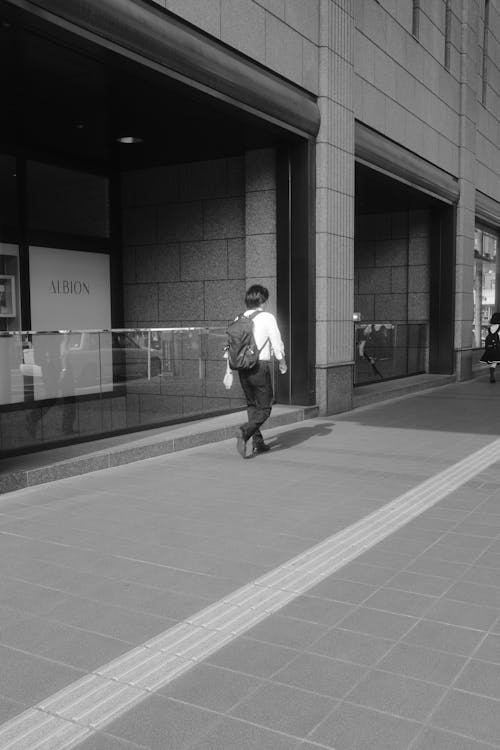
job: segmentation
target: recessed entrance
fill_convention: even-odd
[[[361,320],[355,324],[355,366],[354,385],[359,385],[428,372],[452,372],[452,335],[451,326],[453,303],[453,246],[450,220],[454,219],[452,208],[438,199],[360,163],[356,167],[355,284],[355,311],[360,313]]]

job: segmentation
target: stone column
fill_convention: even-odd
[[[317,141],[316,243],[317,247],[316,268],[316,342],[316,393],[321,415],[351,409],[352,395],[353,340],[354,212],[354,122],[353,99],[354,65],[354,9],[352,0],[320,0],[319,79],[319,105],[321,113],[321,126]]]
[[[459,164],[459,174],[460,196],[457,208],[456,247],[455,338],[456,372],[459,380],[469,379],[472,374],[472,348],[473,292],[475,206],[476,136],[478,76],[477,71],[479,9],[477,0],[462,0],[461,57],[460,74],[461,78]]]

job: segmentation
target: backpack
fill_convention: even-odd
[[[243,313],[238,315],[236,319],[228,325],[227,332],[227,344],[225,348],[228,354],[228,359],[229,365],[232,370],[243,370],[252,369],[257,364],[262,347],[258,349],[254,339],[253,328],[253,318],[262,311],[257,310],[247,316]]]

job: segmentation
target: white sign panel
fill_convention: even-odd
[[[49,330],[100,329],[111,327],[110,282],[109,254],[38,247],[29,247],[30,277],[31,328],[38,331]]]

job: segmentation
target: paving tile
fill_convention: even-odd
[[[468,492],[467,487],[470,483],[466,483],[457,490],[453,492],[441,501],[442,507],[445,508],[451,508],[464,511],[465,510],[469,511],[477,507],[482,504],[482,500],[473,492]],[[475,482],[470,486],[475,489]]]
[[[407,548],[409,552],[427,548],[443,536],[443,531],[432,528],[424,528],[418,524],[418,518],[409,522],[393,533],[385,540],[391,547],[393,542],[397,543],[395,549],[399,549],[400,543],[405,544],[411,544]]]
[[[74,667],[89,671],[117,658],[131,649],[131,644],[121,640],[74,628],[66,628],[66,632],[54,642],[41,648],[40,654],[55,661],[62,662]]]
[[[500,554],[500,540],[498,540],[491,543],[490,550],[496,554]],[[497,505],[497,509],[498,511],[498,507]],[[497,516],[498,520],[499,516]]]
[[[480,557],[483,551],[468,547],[461,547],[456,544],[450,544],[443,541],[440,541],[427,550],[425,554],[428,560],[439,560],[457,563],[471,563],[476,562]]]
[[[75,750],[145,750],[146,746],[128,742],[124,740],[113,737],[105,733],[98,732],[94,734],[82,743],[77,746]]]
[[[482,566],[493,568],[499,571],[500,567],[500,554],[497,553],[490,550],[487,550],[478,557],[475,561],[477,565]]]
[[[0,645],[0,694],[9,700],[27,705],[31,705],[59,690],[83,676],[83,672],[55,662]]]
[[[25,621],[30,619],[31,615],[13,608],[0,606],[0,637],[2,632],[2,631],[11,626],[14,626]]]
[[[490,508],[491,512],[483,508],[479,508],[474,512],[464,519],[464,522],[469,521],[473,523],[477,523],[491,527],[494,526],[498,526],[498,534],[500,534],[500,514],[498,514],[498,504],[496,500],[492,509]]]
[[[311,734],[309,739],[323,744],[328,747],[337,750],[407,750],[413,739],[422,727],[419,723],[361,707],[344,702],[327,717]]]
[[[405,676],[445,685],[451,684],[466,662],[466,658],[456,655],[405,643],[398,643],[391,650],[378,664],[377,669],[397,673]]]
[[[442,540],[442,545],[452,545],[467,549],[473,549],[480,553],[492,545],[491,539],[485,538],[472,534],[457,533],[456,530],[445,535]]]
[[[335,578],[377,586],[382,585],[394,576],[394,570],[390,568],[375,567],[357,562],[351,562],[341,568],[333,574],[331,578]]]
[[[65,637],[70,629],[64,625],[39,618],[31,616],[19,622],[15,622],[8,625],[0,631],[0,642],[1,644],[36,654],[41,655],[45,649],[57,643],[60,639]]]
[[[291,617],[314,623],[332,626],[341,620],[348,614],[353,611],[356,605],[333,601],[307,595],[301,595],[281,609],[280,612],[283,616]]]
[[[218,715],[214,713],[157,695],[153,695],[129,711],[106,727],[106,734],[132,742],[140,745],[144,745],[152,750],[183,750],[191,745],[200,736],[217,723]]]
[[[448,598],[471,603],[483,606],[495,607],[500,610],[500,587],[483,585],[483,584],[462,581],[453,585],[447,593]]]
[[[498,609],[494,609],[487,607],[453,600],[446,597],[436,602],[425,614],[425,619],[434,620],[463,627],[466,627],[483,630],[488,630],[493,625],[497,618],[499,613]]]
[[[482,742],[497,744],[500,736],[500,713],[498,701],[489,698],[455,690],[452,690],[445,698],[432,717],[432,724],[436,727],[458,733]]]
[[[425,574],[447,578],[454,580],[460,578],[469,569],[469,565],[465,563],[437,559],[435,556],[429,557],[425,555],[418,558],[407,567],[406,572]]]
[[[413,720],[422,721],[429,715],[446,690],[444,687],[399,675],[389,673],[376,670],[372,670],[366,676],[351,692],[346,698],[350,701],[374,709],[387,712]]]
[[[496,523],[492,522],[488,523],[486,521],[482,523],[476,520],[471,517],[463,521],[455,527],[454,531],[458,533],[474,535],[487,538],[494,539],[500,534],[500,524],[497,516]]]
[[[345,618],[339,625],[344,629],[349,629],[354,631],[376,636],[388,638],[399,638],[410,629],[418,621],[414,618],[394,613],[383,612],[378,610],[361,607],[356,610]]]
[[[376,590],[375,586],[370,585],[353,581],[348,581],[331,577],[328,578],[307,591],[309,595],[341,602],[358,604],[362,602],[366,599]]]
[[[476,565],[469,568],[465,573],[462,580],[468,582],[493,586],[500,587],[500,580],[499,571],[493,568],[483,567],[479,565]]]
[[[198,741],[188,749],[190,750],[290,750],[298,750],[297,739],[287,737],[282,734],[262,728],[246,722],[230,718],[225,718]]]
[[[500,664],[500,635],[492,634],[488,634],[482,642],[478,649],[474,654],[475,658],[485,661]]]
[[[450,509],[448,512],[448,517],[444,509],[440,511],[431,508],[416,518],[404,527],[406,531],[413,528],[418,529],[426,529],[434,531],[444,532],[455,528],[457,524],[463,516],[463,513],[457,517]]]
[[[454,686],[458,690],[462,690],[487,696],[500,701],[500,665],[472,659],[467,665]]]
[[[177,620],[182,620],[204,608],[211,602],[207,599],[179,592],[170,592],[166,595],[162,594],[157,589],[132,583],[126,582],[107,580],[92,590],[89,598],[115,606]]]
[[[297,688],[274,684],[267,684],[245,699],[229,712],[234,716],[264,727],[278,731],[282,731],[302,739],[335,707],[335,701],[327,697],[301,690]]]
[[[449,588],[452,582],[450,579],[426,574],[403,571],[392,578],[388,584],[392,588],[399,589],[417,594],[432,596],[440,596]]]
[[[397,532],[380,542],[373,549],[374,553],[379,552],[394,555],[402,555],[408,558],[416,556],[425,550],[436,539],[431,533],[429,540],[413,538],[410,536],[406,536],[398,532]]]
[[[310,647],[310,651],[330,657],[352,662],[357,664],[369,666],[375,664],[382,656],[388,652],[393,645],[393,641],[351,631],[339,629],[332,629]]]
[[[51,619],[103,635],[135,644],[141,643],[173,626],[175,621],[162,618],[146,613],[135,612],[124,608],[109,606],[102,602],[94,602],[84,598],[67,597],[63,602],[54,607],[51,613]]]
[[[34,585],[29,583],[18,581],[9,581],[0,583],[0,600],[3,606],[7,606],[31,614],[46,615],[50,613],[58,604],[64,600],[65,596],[62,592],[47,587]]]
[[[205,708],[220,712],[226,712],[244,697],[261,685],[262,681],[257,678],[203,663],[161,689],[157,692],[162,695]]]
[[[435,602],[434,598],[391,588],[381,588],[366,600],[365,606],[370,608],[383,610],[388,612],[414,616],[422,616]]]
[[[300,649],[305,648],[322,636],[328,630],[327,626],[308,622],[283,616],[280,614],[275,614],[267,617],[261,622],[247,631],[246,630],[245,637],[295,649]]]
[[[374,565],[399,571],[405,568],[411,561],[414,556],[409,554],[407,555],[401,553],[391,552],[374,547],[357,558],[357,562],[367,565]]]
[[[302,654],[272,677],[273,682],[281,683],[329,696],[336,698],[343,698],[361,678],[365,674],[366,668],[352,663],[336,660],[313,654]]]
[[[0,724],[5,722],[21,713],[26,709],[26,705],[10,700],[2,696],[0,699]]]
[[[465,737],[435,729],[429,728],[423,730],[422,734],[418,737],[414,745],[412,745],[411,750],[492,750],[492,745],[481,743]]]
[[[425,620],[418,623],[410,632],[405,635],[403,640],[408,643],[466,656],[470,655],[475,649],[484,636],[484,632],[431,621]]]
[[[260,642],[241,637],[219,650],[207,659],[208,663],[241,672],[245,674],[261,677],[269,677],[275,672],[297,656],[297,651],[279,646]]]

